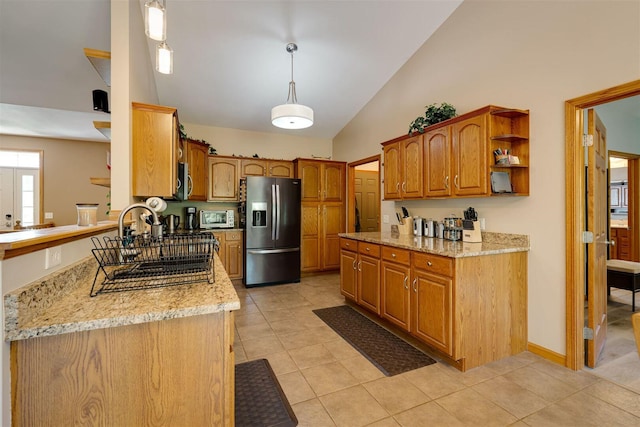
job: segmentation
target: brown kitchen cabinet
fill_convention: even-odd
[[[380,311],[380,245],[364,242],[359,242],[342,238],[341,243],[341,292],[345,297],[350,299],[365,308],[379,315]]]
[[[610,231],[610,240],[614,242],[613,244],[609,246],[610,254],[610,259],[618,259],[623,260],[632,261],[631,254],[631,250],[630,233],[628,228],[616,227],[612,227]]]
[[[382,273],[381,284],[381,316],[404,331],[410,331],[410,279],[411,275],[410,266],[410,251],[388,246],[382,246],[382,258],[381,269]]]
[[[218,231],[214,232],[214,235],[219,242],[220,247],[218,255],[230,279],[243,279],[243,273],[244,252],[243,241],[243,231],[239,230],[230,230],[226,231]]]
[[[237,158],[220,156],[208,156],[208,163],[209,182],[208,189],[208,201],[239,201],[239,162]]]
[[[528,196],[529,192],[529,111],[525,110],[496,107],[492,107],[488,116],[489,125],[490,145],[488,154],[489,158],[490,171],[505,172],[509,174],[513,190],[515,195]],[[511,155],[518,157],[519,164],[498,164],[493,155],[493,151],[499,148],[508,149]]]
[[[132,196],[147,197],[153,196],[169,198],[173,197],[178,187],[178,162],[182,160],[178,124],[177,109],[169,107],[138,103],[133,102],[132,108]]]
[[[453,195],[458,196],[478,196],[489,195],[489,189],[488,184],[489,180],[487,158],[487,152],[488,148],[486,132],[486,115],[478,115],[455,123],[451,126],[452,138],[452,155]]]
[[[190,181],[188,184],[188,199],[196,201],[207,201],[208,191],[208,144],[197,141],[186,139],[183,143],[186,153],[188,168],[188,173]]]
[[[301,271],[308,272],[335,270],[340,268],[340,242],[339,233],[345,232],[345,209],[344,205],[346,185],[345,183],[346,163],[332,161],[297,159],[294,162],[296,178],[301,178],[302,219],[301,224]]]
[[[416,135],[414,136],[403,137],[383,143],[384,159],[384,200],[403,199],[418,199],[423,197],[423,161],[422,157],[423,149],[423,135]]]
[[[425,132],[423,139],[423,154],[424,176],[424,197],[440,197],[451,196],[452,192],[451,167],[451,126],[444,126]]]
[[[284,178],[294,178],[294,167],[292,161],[281,160],[259,159],[249,158],[251,159],[241,159],[240,164],[240,178],[244,178],[248,176],[264,176]]]

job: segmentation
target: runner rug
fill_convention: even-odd
[[[235,427],[283,427],[296,426],[298,421],[267,359],[259,359],[235,365]]]
[[[385,329],[347,305],[314,310],[312,311],[348,342],[387,376],[392,376],[415,369],[435,363],[436,361],[394,334]]]

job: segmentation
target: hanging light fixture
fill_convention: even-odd
[[[162,4],[156,0],[150,0],[145,3],[145,10],[144,14],[145,22],[145,34],[150,38],[157,41],[166,41],[166,11],[165,7],[166,3]]]
[[[156,70],[161,73],[166,74],[173,74],[173,51],[164,41],[156,46]]]
[[[289,83],[289,88],[287,100],[285,104],[279,105],[272,108],[271,116],[273,125],[280,128],[289,129],[303,129],[313,125],[314,114],[312,108],[297,103],[297,98],[294,79],[293,78],[293,54],[297,49],[297,45],[289,42],[286,46],[286,50],[291,56],[291,80]]]

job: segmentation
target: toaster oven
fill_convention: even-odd
[[[234,228],[235,224],[235,211],[231,209],[229,210],[199,210],[199,223],[201,229],[226,228]]]

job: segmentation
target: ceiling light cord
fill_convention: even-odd
[[[294,52],[297,51],[297,46],[293,43],[289,43],[286,47],[287,52],[289,52],[291,57],[291,80],[289,83],[289,90],[286,103],[289,104],[297,104],[297,98],[295,86],[294,75]]]

